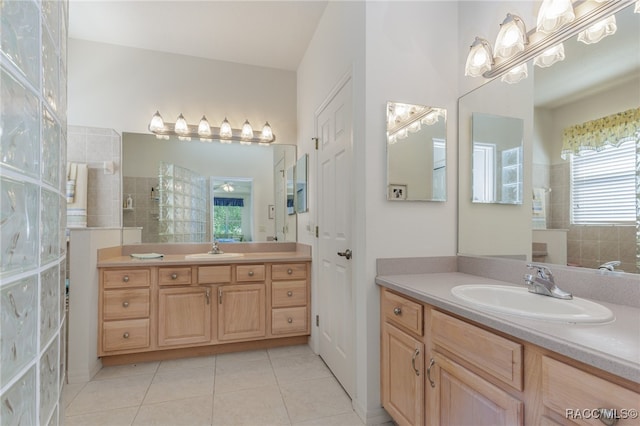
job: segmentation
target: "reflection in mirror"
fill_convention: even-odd
[[[464,173],[466,157],[465,148],[469,144],[467,124],[469,110],[495,113],[496,99],[504,100],[509,110],[499,114],[512,115],[512,111],[531,110],[531,118],[524,117],[524,176],[523,209],[519,217],[504,218],[496,209],[482,216],[492,206],[470,203],[466,198],[464,179],[461,174],[459,194],[458,252],[467,254],[486,255],[524,256],[535,261],[597,269],[615,262],[615,270],[630,273],[640,273],[640,242],[637,231],[638,218],[636,209],[634,220],[603,223],[577,218],[574,188],[571,177],[575,169],[570,156],[562,159],[563,131],[638,108],[640,84],[640,20],[632,5],[616,13],[618,32],[597,43],[588,45],[579,42],[573,37],[564,41],[566,59],[548,68],[530,67],[529,78],[511,87],[494,80],[459,98],[460,174]],[[609,212],[612,193],[620,184],[610,184],[594,199]],[[636,188],[629,201],[634,206],[637,201],[639,184],[638,155],[631,150],[625,157],[631,156],[636,163],[635,176]],[[511,241],[528,243],[509,246],[505,239],[497,250],[494,241],[507,234]],[[532,83],[533,89],[529,96],[522,89]],[[611,178],[614,168],[605,170],[605,176]],[[615,150],[627,148],[626,143],[620,143]],[[589,157],[573,155],[573,159],[585,159]],[[607,153],[609,147],[599,153]],[[617,169],[622,162],[616,162]]]
[[[295,182],[294,177],[295,173],[294,170],[295,166],[293,165],[286,170],[286,210],[288,215],[295,215]]]
[[[239,231],[220,230],[226,239],[261,242],[276,239],[280,241],[296,241],[296,221],[291,222],[286,213],[286,185],[284,171],[293,165],[297,156],[295,145],[273,144],[267,146],[231,144],[222,144],[218,142],[203,143],[195,140],[187,142],[172,138],[168,140],[159,140],[153,135],[124,132],[122,138],[122,158],[123,194],[133,196],[135,209],[123,211],[123,225],[129,227],[142,227],[142,243],[163,242],[159,233],[160,211],[159,165],[163,161],[188,170],[205,178],[206,191],[204,235],[207,241],[215,232],[218,239],[218,230],[212,223],[215,213],[214,199],[216,188],[228,181],[237,191],[242,182],[253,181],[250,202],[245,201],[245,218]],[[274,205],[274,218],[269,217],[269,205]],[[182,241],[192,241],[192,236],[184,236]],[[190,228],[191,224],[185,221],[182,229]],[[221,176],[221,182],[216,181]]]
[[[211,177],[212,198],[212,230],[211,241],[216,240],[220,242],[246,242],[253,241],[252,204],[253,178],[248,178]]]
[[[296,180],[296,192],[295,196],[296,204],[296,213],[308,212],[307,202],[308,170],[308,154],[306,154],[297,161],[295,170]]]
[[[387,102],[387,200],[434,201],[446,201],[446,109],[440,108],[394,102]]]
[[[507,117],[473,112],[472,119],[472,181],[472,201],[477,203],[522,204],[523,131],[524,127],[522,118]]]

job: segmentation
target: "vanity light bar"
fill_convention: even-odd
[[[601,3],[585,1],[574,7],[575,15],[575,20],[572,22],[563,26],[551,34],[547,34],[534,30],[529,31],[527,34],[529,42],[525,47],[524,51],[516,54],[510,58],[501,60],[496,57],[494,66],[488,71],[482,74],[486,79],[497,77],[508,72],[513,68],[534,58],[554,46],[588,28],[595,23],[633,4],[637,0],[621,0],[617,1],[609,1]]]
[[[242,144],[252,144],[267,145],[275,142],[276,137],[267,121],[263,127],[261,132],[254,131],[246,119],[242,129],[234,129],[229,127],[226,117],[222,124],[225,128],[209,126],[205,116],[203,116],[198,125],[192,125],[187,123],[182,114],[179,115],[176,123],[168,123],[163,121],[159,112],[155,112],[148,127],[149,131],[154,134],[160,139],[167,139],[171,136],[176,136],[181,140],[187,141],[194,139],[209,142],[216,140],[222,143],[240,142]]]

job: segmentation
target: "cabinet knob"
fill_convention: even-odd
[[[171,278],[172,280],[176,280],[178,278],[178,274],[177,273],[173,273],[172,275],[171,273]]]
[[[125,339],[128,339],[130,336],[129,332],[125,332],[123,335],[124,340]]]
[[[287,269],[287,274],[291,275],[293,272],[294,271],[290,268]]]
[[[287,321],[290,325],[293,321],[293,320],[290,316],[287,320]]]
[[[396,307],[393,309],[393,313],[397,316],[402,314],[402,310],[401,307]]]
[[[251,269],[248,273],[249,276],[253,276],[254,274],[254,273]]]
[[[127,275],[123,276],[122,280],[124,281],[122,282],[129,282],[129,277],[130,276]]]
[[[129,302],[127,301],[123,301],[122,306],[125,308],[129,307]]]
[[[288,297],[292,297],[293,293],[292,291],[288,291],[287,294]]]

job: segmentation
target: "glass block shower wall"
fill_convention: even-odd
[[[67,1],[5,0],[0,3],[0,405],[0,424],[57,425],[62,417],[60,400],[65,370],[65,265],[66,249],[65,236],[66,214],[65,182],[61,177],[66,158],[66,114],[67,108],[66,53],[68,14]]]
[[[173,164],[161,162],[159,173],[159,236],[160,242],[203,242],[208,241],[206,230],[208,187],[206,178],[188,169]]]

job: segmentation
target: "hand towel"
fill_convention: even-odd
[[[67,227],[70,228],[87,227],[87,200],[88,178],[88,167],[86,163],[73,163],[76,165],[75,170],[75,188],[73,202],[67,204]],[[72,165],[71,169],[74,169]]]
[[[72,162],[68,162],[67,166],[66,195],[67,203],[73,203],[75,195],[76,180],[77,174],[77,163]]]

